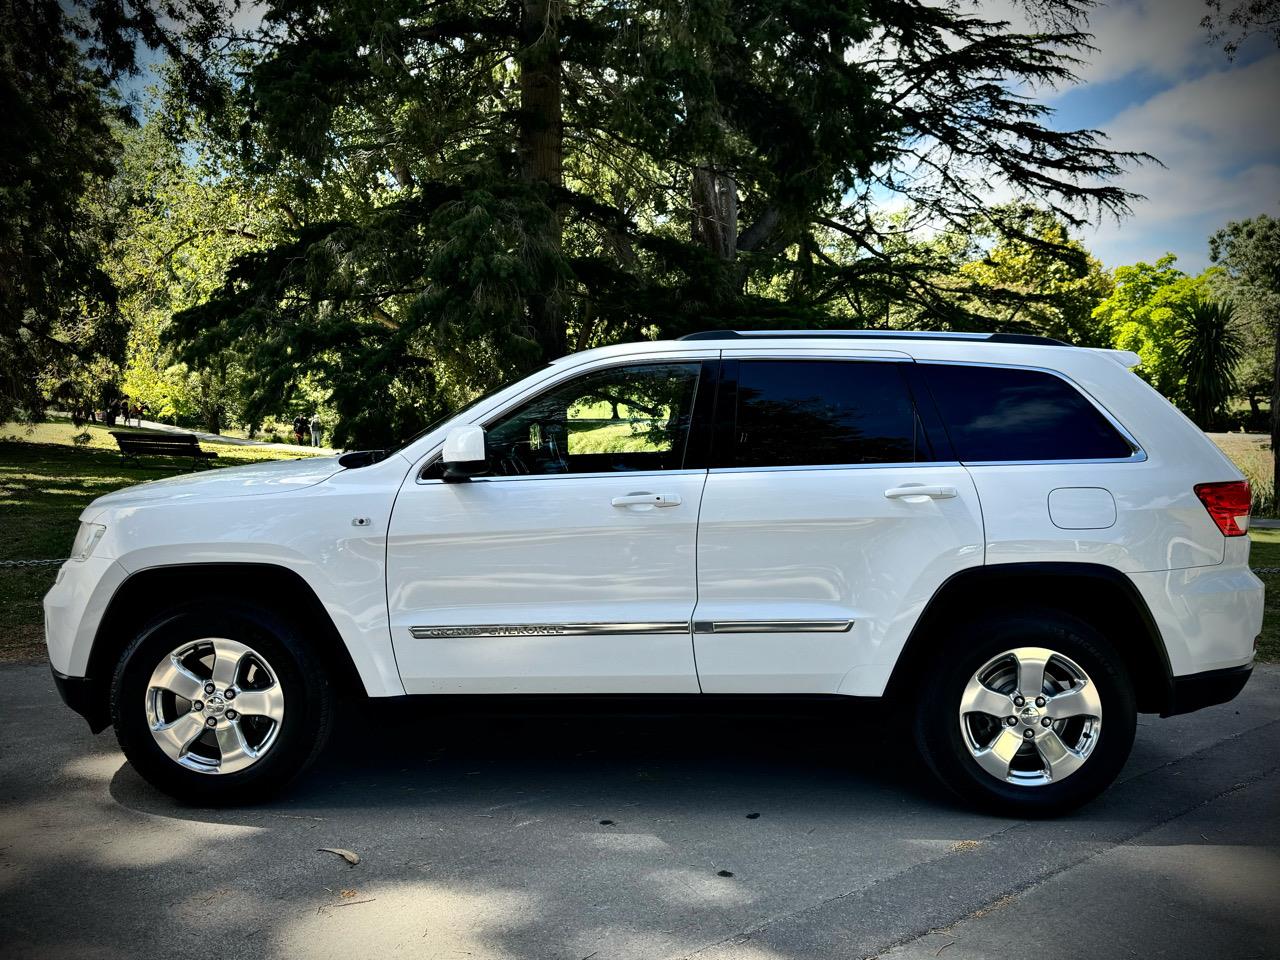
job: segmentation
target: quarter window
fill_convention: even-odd
[[[545,475],[678,469],[682,466],[700,368],[698,363],[636,364],[593,372],[553,388],[486,428],[486,446],[492,472],[501,475]]]
[[[939,364],[921,364],[960,462],[1093,460],[1128,458],[1134,452],[1132,446],[1100,411],[1072,385],[1057,375],[1028,369]]]
[[[898,363],[812,360],[742,360],[739,365],[735,430],[731,456],[733,466],[776,466],[902,463],[928,458],[913,401]]]

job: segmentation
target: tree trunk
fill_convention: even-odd
[[[1276,338],[1273,369],[1273,382],[1271,394],[1271,445],[1273,456],[1273,486],[1280,477],[1280,323],[1276,324]]]
[[[528,308],[534,336],[548,359],[565,354],[566,340],[559,276],[562,224],[556,194],[562,185],[563,129],[559,25],[562,0],[524,0],[519,59],[521,104],[518,116],[518,142],[522,179],[528,184],[546,188],[548,204],[545,221],[525,224],[532,236],[536,259],[544,266],[539,271],[544,286],[530,294]]]
[[[706,248],[724,263],[732,263],[736,258],[738,234],[738,210],[737,185],[733,178],[710,167],[703,167],[694,169],[691,184],[693,216],[691,228],[692,240]]]

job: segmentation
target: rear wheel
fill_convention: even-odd
[[[266,797],[300,774],[322,749],[332,723],[333,695],[322,670],[305,648],[293,626],[267,611],[230,602],[191,605],[165,614],[139,633],[119,661],[112,688],[112,716],[119,743],[134,768],[157,788],[187,802],[209,804],[248,802]]]
[[[1136,725],[1135,697],[1122,659],[1100,633],[1084,621],[1053,611],[1027,611],[981,619],[958,630],[947,649],[958,652],[943,659],[921,685],[916,717],[916,734],[922,753],[935,774],[956,793],[984,808],[1011,815],[1049,815],[1070,809],[1095,797],[1115,779],[1130,753]]]

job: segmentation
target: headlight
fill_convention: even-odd
[[[81,522],[73,544],[70,560],[83,561],[88,558],[104,534],[106,529],[105,525]]]

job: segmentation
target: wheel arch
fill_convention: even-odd
[[[145,569],[130,575],[114,592],[95,633],[86,673],[96,694],[85,715],[93,728],[105,728],[111,680],[118,658],[137,631],[162,608],[155,598],[190,597],[197,600],[201,595],[240,594],[250,598],[250,602],[275,612],[282,610],[305,625],[323,659],[326,670],[341,694],[367,696],[364,682],[339,631],[314,590],[297,572],[282,566],[265,563],[212,563],[165,566]],[[271,597],[267,603],[255,598]]]
[[[1120,652],[1133,683],[1139,712],[1164,713],[1173,707],[1173,682],[1170,661],[1158,627],[1137,587],[1119,570],[1099,564],[1064,562],[994,564],[960,571],[945,581],[932,597],[913,628],[891,674],[884,695],[896,699],[908,694],[930,656],[946,651],[949,623],[973,619],[985,611],[1007,605],[1011,596],[1021,604],[1060,610],[1086,621],[1099,630]]]

